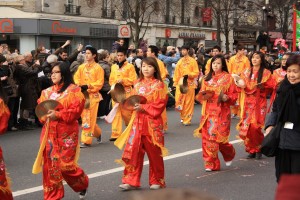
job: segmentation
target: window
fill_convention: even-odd
[[[66,4],[69,5],[74,5],[78,6],[79,4],[79,0],[66,0]]]
[[[197,6],[195,7],[194,16],[196,17],[200,17],[200,10],[199,6]]]

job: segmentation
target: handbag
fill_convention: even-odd
[[[263,140],[262,144],[261,145],[261,153],[268,157],[273,157],[276,155],[279,144],[280,138],[280,133],[282,129],[282,124],[283,123],[279,122],[277,124],[269,133]]]

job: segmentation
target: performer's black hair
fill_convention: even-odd
[[[70,73],[69,65],[67,63],[63,62],[58,62],[51,65],[53,66],[52,69],[56,66],[58,66],[60,70],[61,76],[62,78],[60,83],[64,83],[63,84],[62,88],[57,92],[60,93],[61,93],[65,91],[67,87],[71,84],[74,84],[74,80],[73,79],[71,71]]]
[[[223,55],[219,54],[215,56],[211,59],[210,68],[210,70],[205,79],[205,81],[209,81],[212,77],[213,71],[212,66],[213,62],[217,59],[221,59],[222,65],[222,71],[228,72],[228,70],[225,58]]]
[[[255,54],[259,55],[261,59],[261,62],[260,67],[258,73],[257,83],[261,83],[263,75],[263,72],[266,67],[267,69],[267,63],[265,58],[265,54],[259,51],[255,51],[250,57],[250,60],[251,72],[248,78],[249,78],[249,80],[251,79],[253,72],[253,68],[252,59]]]

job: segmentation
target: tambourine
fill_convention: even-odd
[[[134,110],[135,105],[138,104],[143,104],[147,103],[147,99],[143,96],[139,95],[133,95],[131,96],[126,99],[125,100],[122,105],[122,108],[129,110]]]
[[[118,103],[122,103],[125,100],[126,96],[126,92],[124,87],[121,83],[117,83],[111,86],[111,90],[107,93],[110,93],[113,100]]]
[[[182,94],[186,94],[188,91],[188,76],[186,75],[182,77],[181,77],[179,81],[179,85],[180,91]]]
[[[49,110],[56,110],[60,107],[62,107],[62,104],[60,102],[53,100],[47,100],[45,101],[44,101],[37,105],[36,109],[35,107],[35,112],[38,118],[44,120],[46,116],[47,115]]]
[[[196,100],[201,101],[210,99],[215,93],[215,92],[210,90],[206,90],[204,91],[200,91],[195,97]]]

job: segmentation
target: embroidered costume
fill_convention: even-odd
[[[135,187],[140,187],[140,179],[143,166],[144,155],[146,151],[150,163],[149,180],[149,185],[160,185],[160,187],[165,187],[163,156],[167,155],[167,150],[164,146],[163,124],[161,115],[167,103],[167,94],[164,88],[164,83],[156,79],[153,78],[149,80],[139,80],[134,87],[134,94],[141,95],[147,98],[147,104],[140,104],[142,108],[142,111],[134,111],[134,112],[128,126],[115,143],[115,145],[121,149],[126,142],[126,144],[122,158],[122,162],[125,166],[124,174],[122,180],[123,184],[128,184]]]
[[[264,136],[261,129],[264,126],[265,118],[267,111],[267,95],[275,90],[276,84],[272,76],[270,71],[265,68],[263,72],[261,84],[257,84],[258,75],[258,71],[253,71],[251,78],[249,78],[251,72],[251,68],[244,70],[240,77],[243,78],[246,84],[246,88],[241,90],[241,119],[237,126],[237,130],[239,131],[239,137],[244,140],[245,147],[247,152],[252,154],[260,152],[260,147]]]
[[[8,177],[6,173],[6,167],[4,161],[2,150],[1,146],[0,148],[0,199],[3,200],[11,200],[13,199],[12,192],[10,188],[10,182]],[[0,134],[2,134],[5,132],[6,132],[10,115],[9,109],[8,108],[5,104],[3,100],[0,97]]]
[[[194,135],[196,137],[202,137],[203,158],[204,160],[205,169],[216,170],[220,170],[220,162],[218,156],[218,152],[221,152],[226,162],[233,160],[235,154],[235,150],[232,144],[229,143],[230,127],[230,123],[231,119],[230,114],[230,105],[234,104],[237,98],[236,87],[233,83],[233,81],[230,74],[226,72],[222,72],[219,74],[213,74],[212,78],[208,81],[203,81],[200,92],[207,90],[214,91],[214,95],[210,99],[202,101],[202,114],[199,128],[195,130]],[[228,100],[226,102],[218,101],[220,93],[226,94],[228,96]]]
[[[43,140],[47,141],[44,147],[40,146],[43,151],[43,177],[44,199],[60,199],[64,197],[64,190],[62,181],[65,180],[68,184],[76,193],[86,189],[89,181],[87,176],[81,168],[77,164],[79,152],[79,144],[78,139],[79,127],[77,119],[79,118],[83,110],[85,101],[83,94],[81,92],[81,88],[73,84],[71,84],[64,92],[58,93],[61,87],[56,85],[42,91],[42,93],[38,103],[51,99],[55,100],[61,103],[61,105],[55,113],[57,120],[51,120],[43,126],[41,137],[41,145]],[[39,173],[41,166],[38,162],[33,168],[33,173]]]
[[[104,71],[98,63],[92,62],[91,64],[85,63],[79,66],[77,71],[74,76],[74,80],[75,84],[80,86],[87,85],[88,87],[87,91],[90,103],[89,107],[84,109],[81,115],[82,121],[82,125],[81,142],[88,145],[92,144],[93,137],[99,137],[102,131],[96,122],[99,103],[102,99],[102,97],[99,91],[102,87],[104,83]]]
[[[118,80],[122,80],[122,85],[124,86],[126,93],[126,98],[128,98],[132,93],[132,89],[134,82],[137,78],[134,66],[126,61],[125,61],[122,66],[120,66],[116,64],[112,65],[111,70],[111,72],[109,80],[109,84],[112,85],[117,84]],[[120,104],[114,119],[112,123],[112,131],[111,138],[115,139],[119,137],[121,135],[122,131],[122,121],[124,120],[126,125],[127,125],[129,121],[131,116],[131,112],[127,111],[129,110],[122,109],[122,105]],[[114,107],[115,103],[112,99],[112,103]]]
[[[180,112],[180,116],[182,121],[184,125],[190,125],[191,123],[192,117],[194,110],[194,105],[195,89],[197,86],[197,79],[199,74],[199,70],[198,65],[195,59],[191,57],[187,56],[180,59],[177,64],[175,70],[173,79],[174,81],[174,86],[176,87],[175,100],[176,103],[175,108]],[[180,88],[178,83],[181,77],[186,76],[184,75],[188,75],[188,91],[185,95],[180,92]]]

